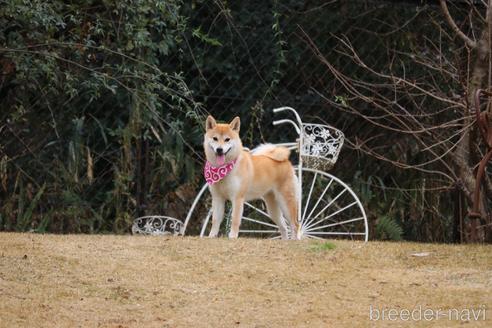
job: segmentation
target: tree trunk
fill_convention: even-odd
[[[490,21],[492,16],[491,14],[492,10],[487,10],[487,23],[483,31],[480,39],[473,49],[474,59],[474,63],[468,86],[466,98],[467,108],[465,115],[464,125],[467,126],[471,123],[470,113],[470,109],[474,107],[475,94],[478,90],[487,86],[488,82],[490,50],[489,37],[489,26],[492,25]],[[460,142],[455,153],[456,164],[458,169],[458,175],[462,181],[464,190],[468,199],[469,205],[473,203],[475,184],[476,186],[476,178],[473,169],[477,163],[471,163],[471,155],[473,146],[478,140],[471,140],[470,133],[468,129]],[[465,236],[465,241],[474,242],[483,241],[485,236],[482,232],[478,231],[479,219],[469,218],[470,222],[468,222],[467,227],[469,234]],[[480,202],[480,213],[483,218],[487,218],[487,213],[483,202]],[[492,122],[488,121],[488,129],[492,130]],[[492,113],[489,113],[489,117],[492,117]],[[477,133],[476,136],[482,137]]]

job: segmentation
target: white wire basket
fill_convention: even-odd
[[[135,219],[132,228],[132,234],[153,235],[173,235],[175,236],[180,234],[183,224],[181,221],[173,217],[156,215],[152,215],[150,216],[146,216]]]
[[[344,134],[339,130],[331,126],[320,124],[302,123],[302,140],[301,155],[304,166],[314,169],[323,170],[325,171],[331,169],[336,162],[344,141]]]

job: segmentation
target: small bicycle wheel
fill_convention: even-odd
[[[262,200],[254,200],[256,201],[245,202],[239,235],[249,235],[266,238],[280,238],[280,233],[276,224],[269,217],[265,206]],[[199,222],[200,229],[198,232],[201,237],[207,237],[211,229],[212,213],[211,207],[212,207],[211,195],[208,189],[208,185],[206,183],[200,190],[191,207],[185,220],[181,234],[191,233],[189,228],[190,222]],[[225,208],[224,219],[218,236],[227,236],[230,228],[231,206],[228,201]]]
[[[368,230],[366,214],[361,203],[353,191],[343,181],[328,173],[322,171],[306,168],[302,168],[302,203],[300,224],[303,238],[323,239],[328,238],[341,238],[368,240]],[[268,238],[280,238],[280,233],[278,227],[270,218],[262,199],[245,203],[239,234],[245,236]],[[184,234],[190,222],[200,222],[201,228],[199,232],[201,237],[207,237],[211,228],[211,196],[208,190],[208,186],[204,185],[193,202],[184,224],[182,232]],[[230,217],[231,211],[230,204],[226,204],[225,215],[219,235],[227,236],[230,224]],[[290,235],[290,225],[282,218],[283,223]]]
[[[267,213],[266,207],[262,199],[253,201],[245,202],[239,234],[243,236],[247,235],[265,238],[280,238],[280,233],[276,224],[272,221]],[[202,237],[207,237],[211,229],[212,213],[211,207],[212,207],[211,195],[208,189],[208,185],[206,183],[200,190],[195,199],[189,211],[180,234],[193,234],[197,229],[189,229],[193,222],[197,222],[200,227],[198,234]],[[230,202],[226,202],[224,217],[218,236],[227,236],[230,228],[231,208]],[[286,228],[289,232],[289,227]]]

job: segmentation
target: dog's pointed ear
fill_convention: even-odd
[[[217,124],[215,119],[210,115],[209,115],[206,120],[206,125],[205,123],[206,129],[206,131],[210,130],[215,128]]]
[[[229,125],[231,129],[237,133],[239,133],[240,127],[240,119],[237,115],[231,122]]]

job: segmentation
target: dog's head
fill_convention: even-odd
[[[240,125],[240,121],[239,117],[235,117],[229,124],[218,124],[214,118],[209,115],[205,123],[206,131],[204,139],[204,147],[207,160],[214,166],[220,166],[237,158],[242,150],[242,144],[239,135]]]

